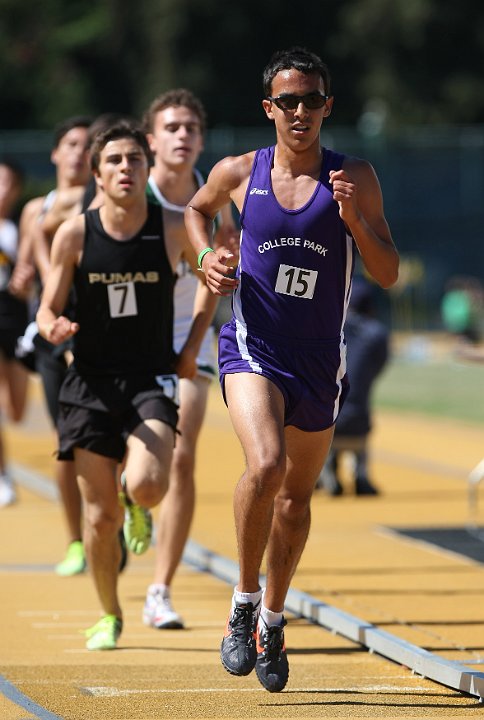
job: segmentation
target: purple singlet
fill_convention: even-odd
[[[320,179],[312,196],[304,206],[295,210],[288,210],[280,206],[272,190],[271,175],[274,147],[260,149],[256,154],[241,216],[241,241],[238,274],[241,282],[233,297],[233,312],[238,325],[245,327],[248,332],[264,338],[280,338],[299,345],[322,340],[340,342],[354,261],[353,241],[339,215],[338,204],[333,200],[328,171],[340,169],[345,156],[324,149]]]
[[[311,197],[303,207],[293,210],[282,208],[274,194],[271,181],[274,147],[257,150],[241,214],[240,258],[237,273],[240,281],[232,300],[233,316],[231,322],[222,327],[219,336],[219,366],[222,389],[225,375],[230,373],[251,372],[264,375],[280,388],[285,400],[285,422],[307,431],[323,430],[334,423],[347,391],[346,360],[343,329],[349,298],[354,261],[354,242],[340,217],[329,180],[329,171],[341,169],[344,156],[324,149],[320,178]]]

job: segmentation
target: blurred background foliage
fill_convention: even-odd
[[[301,5],[278,0],[247,0],[236,4],[207,0],[140,0],[130,3],[118,0],[93,3],[88,0],[0,0],[0,125],[1,129],[50,128],[64,117],[80,112],[95,115],[110,111],[139,115],[153,96],[173,86],[184,85],[195,90],[206,103],[210,126],[253,126],[265,124],[261,108],[261,71],[274,50],[301,43],[321,55],[333,73],[336,102],[334,113],[340,124],[355,124],[369,111],[390,131],[406,124],[463,124],[484,122],[484,84],[482,77],[484,50],[484,4],[479,0],[333,0],[311,0]]]
[[[155,96],[171,87],[186,86],[199,95],[207,109],[209,129],[199,167],[206,172],[224,155],[236,154],[274,142],[274,129],[262,110],[262,71],[274,51],[300,44],[318,53],[331,69],[335,101],[332,116],[322,125],[322,145],[366,158],[375,166],[383,188],[386,214],[402,258],[400,280],[390,294],[383,294],[381,311],[393,327],[409,331],[441,327],[440,302],[450,279],[457,274],[484,279],[484,3],[480,0],[308,0],[301,4],[284,0],[246,0],[242,3],[223,3],[218,0],[106,0],[96,3],[85,0],[0,0],[0,153],[14,158],[25,168],[26,183],[24,199],[50,190],[55,172],[49,160],[53,126],[71,115],[117,112],[139,117]]]

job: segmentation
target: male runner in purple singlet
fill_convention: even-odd
[[[345,348],[343,329],[350,294],[355,252],[359,252],[367,272],[385,289],[397,281],[399,260],[384,213],[381,189],[370,163],[334,152],[320,146],[320,128],[333,106],[328,69],[319,57],[301,47],[275,53],[264,72],[264,112],[275,124],[277,145],[219,161],[191,202],[185,214],[189,235],[210,288],[217,295],[233,294],[233,317],[221,330],[219,340],[219,365],[223,392],[234,428],[244,451],[247,466],[235,490],[234,505],[240,572],[221,648],[222,664],[233,675],[247,675],[255,668],[259,681],[271,693],[284,689],[289,671],[284,642],[284,601],[307,538],[310,525],[310,501],[316,480],[332,441],[334,425],[347,390]],[[230,276],[228,251],[210,249],[212,217],[231,199],[241,212],[240,255],[236,278]],[[265,551],[267,572],[265,590],[260,589],[259,572]]]

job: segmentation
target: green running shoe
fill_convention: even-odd
[[[150,511],[142,507],[131,502],[125,492],[120,492],[119,497],[121,504],[125,510],[125,518],[123,528],[125,540],[128,548],[136,555],[140,555],[147,551],[151,543],[152,531],[152,517]]]
[[[121,634],[123,625],[122,620],[114,615],[106,615],[96,624],[84,632],[87,638],[86,647],[89,650],[112,650],[116,648],[118,639]]]
[[[86,562],[83,544],[81,540],[70,542],[65,557],[61,562],[56,565],[55,570],[57,575],[65,577],[71,576],[83,573],[86,569]]]

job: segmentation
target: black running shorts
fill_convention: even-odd
[[[177,376],[163,376],[165,382],[160,382],[155,375],[139,376],[81,376],[72,365],[68,370],[59,395],[59,410],[57,427],[59,438],[58,460],[73,460],[73,448],[82,448],[98,454],[121,462],[125,454],[127,438],[139,424],[148,419],[157,419],[169,425],[175,432],[178,420],[178,407],[175,401],[166,395],[166,389],[177,384]],[[173,381],[167,384],[166,377]]]

